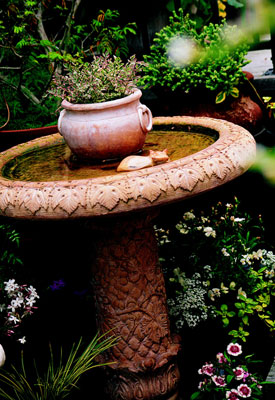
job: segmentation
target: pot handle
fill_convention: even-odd
[[[138,114],[141,127],[144,133],[145,133],[149,132],[152,128],[152,114],[149,108],[146,106],[142,104],[141,103],[138,107]],[[146,126],[145,124],[146,119],[148,119],[148,123]],[[144,115],[147,115],[147,118],[144,117]]]
[[[66,111],[64,108],[60,113],[58,120],[58,130],[60,134],[62,134],[61,130],[61,126],[62,120]]]

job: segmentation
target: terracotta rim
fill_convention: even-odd
[[[118,99],[105,102],[98,103],[82,104],[75,104],[71,103],[66,100],[62,100],[61,106],[65,109],[71,111],[86,111],[99,110],[109,108],[118,107],[116,106],[127,104],[137,100],[142,96],[142,92],[138,89],[134,89],[133,93],[125,97]]]

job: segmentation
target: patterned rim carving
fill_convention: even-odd
[[[253,163],[256,153],[256,143],[251,134],[243,128],[227,121],[202,117],[186,117],[158,117],[153,119],[154,125],[174,124],[187,125],[185,124],[198,125],[213,129],[218,132],[219,138],[215,143],[205,149],[194,154],[168,163],[140,170],[104,177],[88,179],[65,181],[39,182],[12,181],[5,178],[0,178],[0,215],[26,219],[62,219],[122,214],[131,211],[142,210],[181,200],[221,185],[235,178],[245,172]],[[54,134],[25,143],[12,148],[0,154],[0,166],[1,170],[8,161],[31,148],[39,148],[51,144],[63,142],[63,138],[58,134]]]

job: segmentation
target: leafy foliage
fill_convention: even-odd
[[[270,332],[275,332],[275,318],[272,312],[272,299],[275,295],[275,256],[273,252],[262,248],[264,241],[262,220],[255,221],[250,215],[239,213],[239,204],[236,198],[235,204],[219,204],[208,211],[192,210],[184,214],[182,220],[177,223],[175,228],[171,227],[167,232],[161,228],[157,229],[157,233],[160,246],[161,260],[167,275],[168,287],[168,302],[172,319],[180,329],[186,323],[190,328],[197,325],[208,318],[214,317],[219,319],[228,334],[236,339],[245,341],[250,332],[251,322],[257,320],[262,322]],[[190,307],[189,297],[193,299]]]
[[[93,368],[104,365],[96,363],[96,357],[117,343],[117,339],[112,336],[96,335],[84,350],[81,350],[82,340],[80,339],[78,343],[73,345],[69,354],[67,360],[63,360],[62,349],[59,361],[55,362],[52,349],[50,353],[50,360],[48,368],[44,375],[40,375],[35,365],[36,382],[31,380],[25,368],[23,354],[21,360],[21,369],[12,366],[11,371],[3,369],[0,372],[0,379],[1,385],[0,389],[1,399],[12,400],[60,400],[68,397],[72,390],[77,388],[78,381],[82,375]]]
[[[60,71],[60,65],[65,61],[80,57],[85,58],[87,62],[95,55],[106,53],[126,57],[128,53],[127,36],[136,33],[136,23],[129,23],[124,26],[118,24],[119,12],[115,10],[100,10],[96,18],[92,18],[88,23],[82,23],[79,12],[82,0],[74,0],[67,2],[60,0],[53,2],[49,0],[44,1],[36,0],[0,0],[0,20],[1,66],[0,81],[1,85],[0,110],[0,126],[4,125],[8,119],[8,114],[5,103],[5,99],[10,109],[10,121],[8,125],[8,129],[22,129],[32,127],[49,125],[58,121],[55,111],[59,104],[57,100],[44,97],[52,78],[53,73],[56,69]]]
[[[191,19],[195,21],[198,28],[200,28],[211,21],[215,15],[215,12],[218,11],[217,4],[215,1],[197,0],[180,0],[177,2],[183,10],[184,14],[189,14]],[[166,5],[167,9],[171,12],[176,10],[175,0],[169,0]]]
[[[238,97],[239,93],[238,87],[244,82],[245,78],[241,68],[249,62],[244,59],[249,47],[245,44],[240,44],[234,47],[231,42],[236,34],[236,27],[230,26],[224,21],[220,24],[213,24],[205,25],[200,32],[197,29],[196,23],[190,19],[188,15],[184,16],[182,9],[179,9],[178,15],[175,10],[170,18],[170,23],[159,31],[154,38],[154,43],[151,47],[150,54],[144,56],[145,65],[144,72],[141,82],[146,88],[155,88],[157,89],[166,88],[171,91],[182,91],[187,94],[191,93],[199,89],[205,89],[216,94],[216,102],[222,102],[228,96]],[[189,41],[194,50],[189,60],[183,65],[174,62],[169,55],[169,48],[176,37]],[[190,52],[190,48],[180,47],[176,51],[181,53],[184,58],[184,53]]]
[[[51,87],[47,93],[68,100],[73,103],[96,103],[117,99],[132,93],[138,80],[137,74],[141,68],[141,63],[137,62],[136,58],[133,56],[124,64],[120,57],[115,56],[112,58],[107,54],[102,56],[95,56],[91,63],[72,62],[67,64],[67,75],[56,74]]]

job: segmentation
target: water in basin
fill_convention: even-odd
[[[116,169],[120,161],[116,160],[87,165],[74,162],[70,150],[66,144],[62,143],[39,149],[34,149],[14,158],[6,164],[1,174],[7,179],[25,181],[47,181],[85,179],[117,174]],[[186,126],[184,131],[165,127],[165,129],[153,129],[148,135],[141,155],[147,155],[150,149],[155,150],[162,150],[167,148],[170,159],[172,161],[188,156],[206,148],[212,144],[217,140],[218,136],[216,131],[206,128],[195,126]]]

